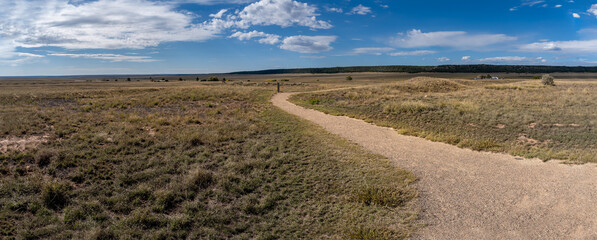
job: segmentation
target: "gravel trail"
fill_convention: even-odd
[[[594,164],[576,165],[567,165],[555,161],[545,162],[535,159],[518,160],[511,155],[474,151],[415,137],[400,135],[394,129],[378,126],[356,119],[345,117],[328,115],[321,112],[297,106],[286,100],[294,93],[281,93],[274,96],[271,100],[274,105],[284,110],[321,126],[328,131],[354,142],[375,153],[385,156],[398,166],[414,173],[419,179],[415,185],[420,194],[416,204],[421,220],[428,225],[417,232],[413,239],[597,239],[597,168]]]

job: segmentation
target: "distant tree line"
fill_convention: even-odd
[[[566,72],[589,73],[597,73],[597,67],[590,67],[578,66],[574,67],[564,66],[542,66],[520,65],[451,65],[429,66],[405,66],[398,65],[394,66],[364,66],[342,67],[320,68],[308,68],[286,69],[277,69],[254,71],[233,72],[232,74],[278,74],[301,73],[311,73],[315,74],[322,73],[341,73],[364,72],[395,72],[418,73],[424,72],[447,73],[485,73],[489,72],[498,73],[543,73]]]

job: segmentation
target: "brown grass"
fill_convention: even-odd
[[[597,109],[597,85],[595,81],[568,81],[556,80],[557,86],[553,87],[544,86],[538,81],[505,81],[501,84],[494,81],[477,80],[416,78],[410,80],[386,85],[321,93],[297,95],[292,100],[298,104],[334,114],[351,116],[372,121],[380,125],[394,127],[401,133],[444,142],[476,150],[505,152],[526,157],[538,157],[545,160],[554,159],[564,159],[573,162],[597,162],[597,149],[594,144],[597,140],[597,115],[593,109]]]
[[[206,84],[191,82],[149,83],[123,82],[81,82],[40,81],[0,86],[0,139],[10,139],[9,145],[22,141],[29,143],[0,153],[0,239],[228,239],[232,238],[285,239],[344,239],[361,229],[367,229],[368,236],[386,236],[391,239],[408,237],[413,231],[416,215],[409,204],[417,193],[409,186],[415,179],[410,173],[397,169],[380,156],[369,154],[358,147],[271,106],[268,100],[273,92],[271,85],[258,87],[218,83]],[[384,190],[373,195],[371,201],[358,200],[362,190],[368,187]],[[287,85],[285,90],[298,91],[314,87],[302,85]]]

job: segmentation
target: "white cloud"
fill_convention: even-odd
[[[254,31],[248,32],[236,32],[232,34],[229,38],[237,38],[242,41],[245,40],[249,40],[253,38],[260,38],[258,41],[259,43],[268,44],[272,45],[277,43],[280,42],[280,36],[278,35],[272,34],[268,34],[263,32],[259,32],[255,30]]]
[[[359,4],[359,5],[353,8],[349,14],[351,14],[366,15],[372,13],[371,8],[369,7],[364,6],[361,4]]]
[[[510,8],[510,11],[515,11],[522,7],[532,7],[538,5],[543,7],[547,7],[547,4],[539,5],[540,4],[545,3],[545,0],[523,0],[522,4],[521,5]]]
[[[112,62],[153,62],[158,61],[148,56],[135,56],[115,54],[48,54],[51,56],[55,56],[75,58],[82,58],[95,59],[108,60]]]
[[[472,34],[462,31],[442,31],[425,33],[420,30],[413,29],[405,34],[407,35],[401,34],[397,37],[392,39],[390,42],[399,47],[406,48],[433,47],[448,47],[460,49],[474,49],[500,43],[516,40],[518,38],[500,34]]]
[[[241,20],[237,24],[244,29],[252,25],[277,25],[283,27],[289,27],[296,24],[296,25],[308,27],[314,29],[327,29],[332,28],[331,24],[325,21],[317,20],[317,8],[311,5],[291,0],[262,0],[245,7],[238,15]]]
[[[503,62],[515,62],[528,61],[532,60],[526,57],[512,56],[505,56],[503,57],[496,57],[479,59],[479,61],[484,62],[492,62],[496,63]]]
[[[222,18],[222,16],[229,10],[227,9],[223,9],[218,12],[219,13],[213,14],[208,15],[213,18]]]
[[[330,12],[343,13],[343,9],[339,8],[326,8],[327,11]]]
[[[207,5],[226,4],[239,4],[253,2],[253,0],[176,0],[170,2],[177,3],[194,3],[203,5]]]
[[[0,41],[0,56],[2,63],[19,62],[42,57],[15,52],[19,48],[56,47],[67,49],[139,49],[156,46],[164,42],[187,41],[203,41],[218,37],[228,29],[241,28],[245,29],[254,25],[276,25],[282,27],[287,27],[296,25],[308,27],[312,29],[328,29],[332,27],[330,23],[316,19],[319,15],[315,6],[292,0],[261,0],[256,2],[247,0],[193,0],[171,1],[133,0],[107,0],[85,1],[54,0],[50,1],[34,0],[9,0],[0,2]],[[312,53],[332,50],[330,44],[336,40],[336,36],[292,36],[284,39],[281,49],[305,53]],[[198,16],[190,12],[177,9],[179,3],[211,4],[232,3],[245,3],[254,2],[242,9],[234,12],[224,9],[210,15],[210,20],[197,22]],[[56,53],[52,56],[108,60],[109,61],[147,62],[156,61],[150,57],[113,54],[74,54]],[[253,30],[249,32],[236,32],[229,36],[243,40],[256,39],[259,43],[272,45],[280,43],[280,36]]]
[[[437,59],[437,61],[442,62],[447,62],[451,61],[451,59],[446,57],[441,57]]]
[[[387,55],[394,56],[416,56],[427,55],[436,53],[435,51],[425,50],[419,50],[415,51],[403,51],[390,53]]]
[[[471,57],[472,56],[464,56],[460,59],[463,61],[470,61]]]
[[[226,23],[219,19],[201,23],[193,23],[195,16],[190,14],[176,11],[173,5],[165,3],[142,0],[102,0],[74,4],[66,0],[42,1],[32,0],[26,1],[11,0],[0,4],[0,36],[6,39],[10,39],[13,47],[23,47],[28,48],[50,46],[72,49],[138,49],[158,45],[163,42],[182,41],[203,41],[213,38],[226,27]]]
[[[589,10],[586,11],[589,12],[591,14],[595,15],[597,18],[597,4],[593,4]]]
[[[586,40],[564,41],[538,42],[524,45],[518,48],[523,51],[534,52],[549,52],[572,53],[597,53],[597,39],[592,40]]]
[[[575,18],[580,18],[580,15],[577,13],[572,13],[572,16]]]
[[[554,6],[555,8],[559,8],[563,6],[559,4]]]
[[[531,6],[531,7],[536,5],[541,4],[545,2],[544,0],[538,0],[534,1],[532,0],[528,0],[524,2],[523,1],[522,6]]]
[[[329,45],[333,42],[338,38],[335,36],[305,36],[300,35],[296,36],[293,36],[285,38],[280,48],[291,51],[303,53],[317,53],[332,50],[333,48]]]
[[[378,55],[382,55],[382,53],[383,53],[395,50],[393,49],[395,48],[377,48],[374,47],[370,48],[357,48],[353,49],[352,54],[355,55],[365,54]]]

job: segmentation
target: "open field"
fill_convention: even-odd
[[[396,128],[403,134],[418,136],[477,150],[488,150],[544,159],[560,158],[575,162],[595,162],[597,82],[593,81],[590,74],[571,74],[567,80],[556,79],[557,87],[544,87],[530,75],[501,75],[501,80],[471,80],[475,74],[432,74],[435,78],[412,78],[415,74],[395,73],[355,73],[349,82],[343,74],[221,75],[227,82],[178,81],[178,75],[168,82],[152,82],[144,78],[114,81],[97,78],[46,79],[0,79],[0,237],[11,239],[111,238],[130,239],[192,238],[237,239],[249,238],[268,239],[279,238],[382,239],[405,238],[417,230],[418,208],[411,205],[418,194],[412,185],[416,178],[381,156],[367,153],[360,147],[273,107],[269,102],[278,81],[285,92],[302,92],[339,88],[350,89],[295,95],[293,101],[307,107],[338,115],[346,115]]]
[[[557,87],[548,87],[541,85],[539,80],[517,79],[493,80],[470,80],[455,78],[450,79],[422,77],[383,85],[369,87],[318,93],[296,95],[292,99],[295,103],[336,115],[345,115],[370,121],[379,125],[393,127],[403,134],[417,136],[477,150],[504,152],[526,157],[537,157],[544,160],[553,159],[562,159],[579,163],[597,161],[597,81],[585,78],[562,80],[556,80]]]
[[[405,238],[415,230],[416,213],[409,202],[418,194],[410,185],[415,179],[410,173],[396,168],[381,156],[370,154],[353,144],[324,132],[320,128],[281,111],[269,103],[274,85],[242,86],[218,83],[208,84],[186,81],[162,83],[142,82],[106,82],[90,80],[28,80],[24,81],[2,80],[0,84],[0,187],[0,238],[7,239],[245,239],[305,238],[310,239],[384,239]],[[286,91],[303,91],[321,88],[313,85],[284,86]]]

